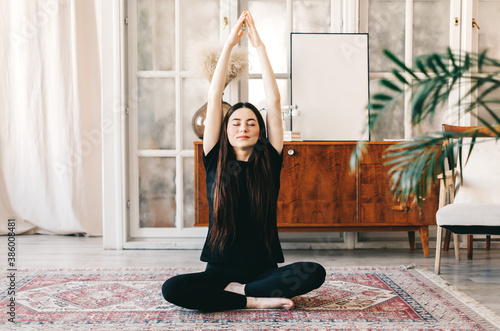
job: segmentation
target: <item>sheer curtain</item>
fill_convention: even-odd
[[[101,165],[102,137],[100,96],[99,0],[10,0],[0,2],[0,128],[0,235],[7,232],[7,218],[16,218],[16,233],[37,233],[102,235],[102,196],[101,192],[102,176]]]

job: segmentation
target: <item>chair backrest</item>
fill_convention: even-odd
[[[454,126],[443,124],[443,131],[454,132],[461,133],[472,137],[475,133],[477,137],[472,152],[467,162],[463,167],[463,181],[455,197],[454,203],[500,203],[500,142],[493,137],[497,137],[496,133],[483,126]],[[463,138],[463,146],[468,146],[472,140],[471,138]],[[465,159],[468,153],[469,147],[465,147],[463,154]],[[500,129],[500,126],[495,126],[495,130]],[[445,145],[450,144],[446,140]]]
[[[478,137],[496,137],[497,135],[487,127],[485,126],[459,126],[444,124],[442,124],[442,131],[447,132],[453,132],[470,134],[471,137],[476,131]],[[495,130],[500,132],[500,125],[494,125],[493,127]]]
[[[463,134],[463,135],[473,137],[476,133],[476,137],[497,137],[497,135],[487,127],[483,126],[459,126],[446,124],[442,124],[442,132],[453,132]],[[455,153],[455,158],[452,163],[452,160],[448,159],[448,165],[450,169],[456,166],[456,157],[457,153]],[[494,125],[493,128],[498,132],[500,132],[500,125]],[[449,139],[444,140],[444,147],[446,148],[449,144]]]
[[[477,138],[469,158],[463,167],[462,182],[455,196],[454,203],[500,203],[500,142],[493,138]],[[464,146],[470,144],[471,138],[464,138]]]

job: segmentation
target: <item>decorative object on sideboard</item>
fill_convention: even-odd
[[[290,105],[281,107],[282,123],[283,129],[284,141],[302,141],[301,136],[299,131],[292,131],[292,117],[300,116],[300,110],[298,110],[298,105]]]
[[[205,46],[200,48],[198,57],[199,67],[204,77],[210,82],[211,82],[221,51],[221,47],[209,46]],[[226,76],[225,87],[247,69],[248,63],[247,54],[244,49],[238,48],[234,48],[232,52],[228,67]],[[207,103],[204,103],[195,113],[192,119],[192,128],[195,134],[201,139],[203,138],[204,127],[207,107]],[[223,116],[225,115],[231,106],[230,104],[222,100],[221,99],[222,104]]]
[[[207,107],[207,103],[203,105],[197,110],[192,119],[192,128],[195,134],[201,139],[203,139],[203,135],[204,131],[206,115]],[[223,117],[231,107],[231,104],[228,103],[224,101],[222,101],[222,105]]]

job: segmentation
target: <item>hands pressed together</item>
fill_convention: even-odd
[[[249,11],[243,11],[238,20],[232,29],[230,33],[227,41],[231,46],[235,46],[243,35],[243,24],[245,21],[248,28],[247,35],[249,39],[252,46],[257,48],[263,44],[258,33],[252,16]]]

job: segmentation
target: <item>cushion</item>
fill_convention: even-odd
[[[472,203],[468,204],[464,203],[453,203],[438,210],[436,214],[436,221],[438,225],[447,228],[447,226],[476,226],[481,227],[498,226],[500,229],[500,204],[480,203]],[[473,232],[465,232],[469,234]]]
[[[497,142],[495,138],[477,138],[473,150],[467,163],[463,167],[463,181],[454,199],[454,204],[469,203],[500,203],[500,141]],[[464,139],[464,145],[462,148],[462,153],[464,160],[464,164],[469,151],[469,146],[471,139]]]

